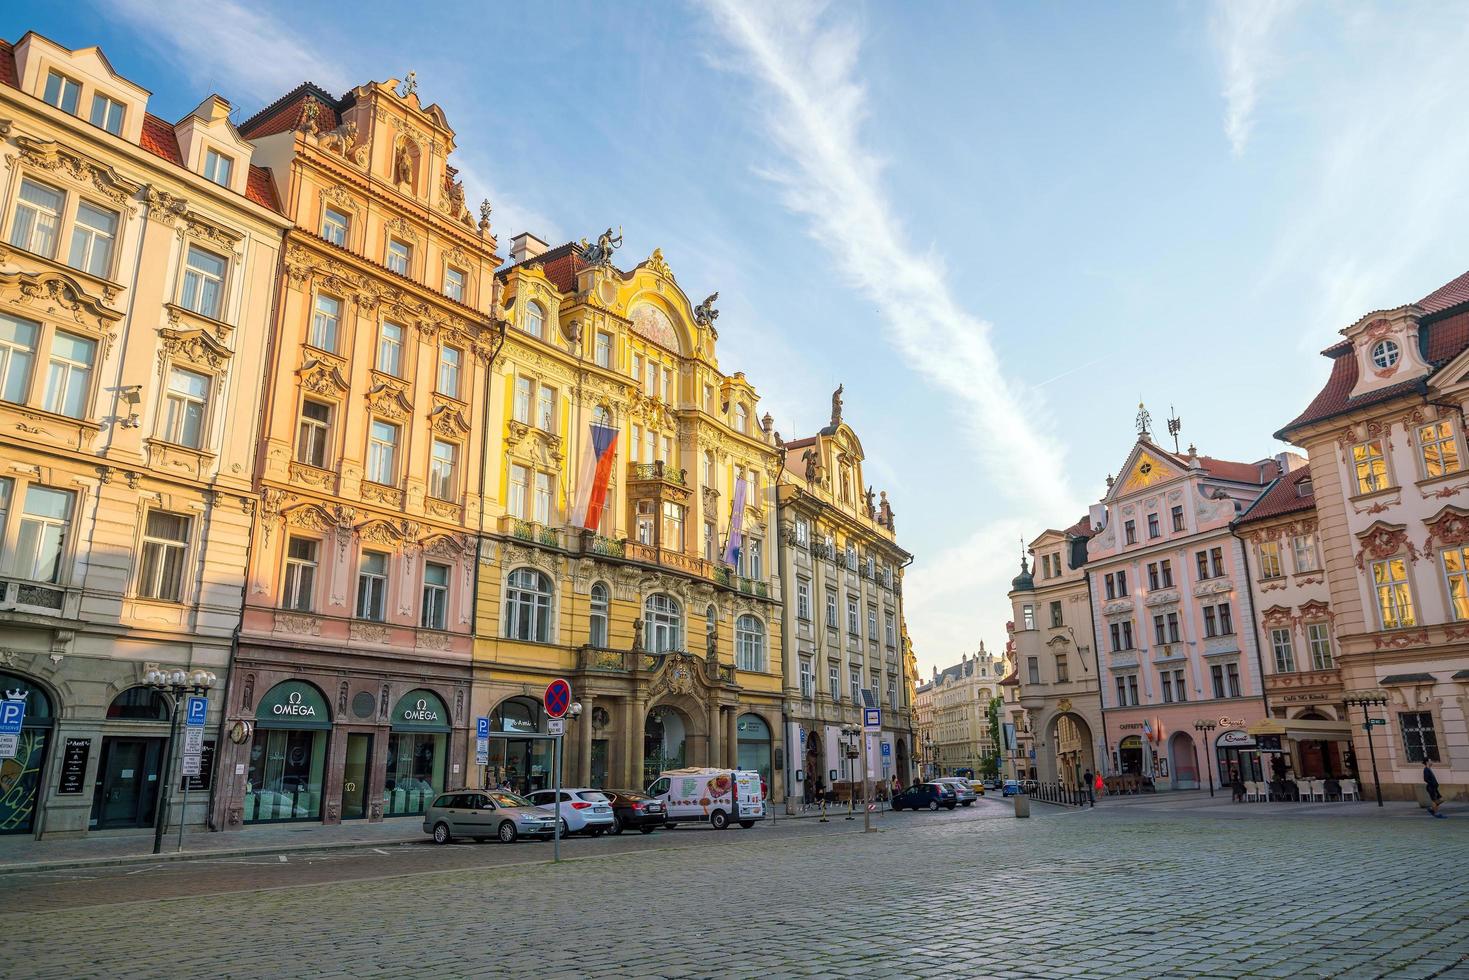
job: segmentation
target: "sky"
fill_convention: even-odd
[[[621,225],[625,268],[660,248],[691,298],[720,292],[720,367],[745,371],[787,440],[826,424],[832,389],[845,384],[845,417],[864,443],[866,480],[891,498],[900,543],[916,556],[905,581],[905,613],[922,675],[985,646],[1002,648],[1022,539],[1075,523],[1126,459],[1141,399],[1160,429],[1173,411],[1202,455],[1254,461],[1288,448],[1271,436],[1318,391],[1329,365],[1318,353],[1364,313],[1414,301],[1469,268],[1469,196],[1460,191],[1469,168],[1469,20],[1460,4],[1365,4],[1256,0],[1123,5],[723,0],[435,4],[433,17],[404,19],[402,5],[361,0],[347,17],[311,0],[84,0],[78,5],[7,5],[0,30],[10,40],[33,28],[72,48],[99,43],[116,69],[153,93],[149,111],[176,120],[213,91],[232,101],[239,122],[307,78],[333,91],[416,71],[422,100],[441,104],[458,135],[457,159],[471,203],[488,197],[503,253],[521,230],[555,244]]]

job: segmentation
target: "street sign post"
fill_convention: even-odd
[[[570,683],[563,678],[557,678],[548,685],[545,692],[544,705],[548,720],[548,734],[553,735],[554,791],[554,808],[555,826],[553,832],[553,861],[559,862],[561,831],[561,800],[562,768],[564,756],[562,744],[565,723],[564,719],[572,704],[572,693]]]
[[[546,713],[549,718],[561,718],[567,713],[571,704],[571,686],[564,678],[557,678],[548,685],[545,692],[544,703]]]
[[[204,729],[200,727],[190,727],[185,730],[184,745],[184,756],[192,755],[197,756],[203,752],[203,743]]]
[[[19,736],[14,734],[4,734],[0,736],[0,759],[10,759],[14,758],[18,755],[19,741]]]
[[[186,703],[186,726],[192,728],[204,726],[207,714],[208,698],[203,696],[190,696]]]
[[[25,711],[26,701],[17,699],[0,701],[0,735],[19,735],[21,730]]]
[[[476,737],[480,739],[488,739],[490,732],[490,721],[488,717],[480,717],[476,719]]]
[[[565,718],[552,718],[548,720],[548,734],[555,735],[564,735],[565,729]]]
[[[1382,718],[1369,718],[1365,726],[1364,727],[1369,729],[1374,726],[1385,726],[1387,723],[1386,719]]]
[[[864,728],[868,731],[880,731],[881,727],[881,709],[877,707],[868,707],[863,709],[863,719]]]

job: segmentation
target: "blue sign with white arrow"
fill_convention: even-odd
[[[186,702],[186,727],[200,727],[204,726],[207,713],[208,698],[203,696],[190,696]]]

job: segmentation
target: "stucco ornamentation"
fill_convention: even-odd
[[[108,164],[94,160],[54,141],[44,141],[20,134],[15,140],[23,162],[37,168],[68,176],[75,180],[89,185],[108,199],[132,213],[136,211],[133,201],[143,189],[142,185],[124,177]]]
[[[1356,556],[1356,564],[1359,570],[1364,570],[1367,560],[1378,561],[1393,557],[1406,550],[1409,562],[1416,562],[1419,557],[1418,549],[1408,538],[1406,528],[1402,525],[1390,525],[1378,521],[1358,535],[1363,547]]]
[[[385,626],[353,621],[350,626],[349,637],[351,641],[376,644],[388,644],[391,634],[389,628]]]

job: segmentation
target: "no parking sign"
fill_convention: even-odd
[[[569,709],[571,702],[571,688],[568,681],[563,678],[557,678],[550,683],[546,689],[544,699],[545,710],[548,718],[563,718]]]

